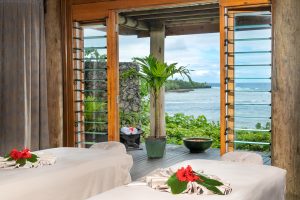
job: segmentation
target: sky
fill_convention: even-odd
[[[165,61],[168,63],[177,63],[181,66],[186,66],[191,70],[191,76],[193,80],[198,82],[219,83],[220,81],[220,52],[219,33],[212,33],[208,34],[200,34],[176,36],[167,36],[165,40]],[[150,38],[138,38],[135,36],[120,36],[120,62],[125,61],[131,61],[132,57],[142,57],[148,55],[150,51]],[[244,67],[236,68],[235,72],[235,76],[241,78],[251,78],[255,77],[264,78],[270,77],[271,73],[271,67],[260,67]],[[246,55],[240,54],[235,56],[235,64],[271,64],[271,54],[250,54]],[[271,48],[271,42],[262,40],[263,41],[236,42],[235,51],[269,51]],[[239,32],[234,36],[237,38],[261,38],[270,37],[270,30],[258,30],[256,31]],[[269,80],[259,79],[261,80],[242,79],[238,79],[237,82],[269,82]]]
[[[177,63],[181,66],[186,66],[191,70],[191,76],[194,81],[205,82],[219,82],[218,78],[219,76],[219,33],[214,33],[212,34],[193,35],[177,36],[170,36],[166,37],[165,42],[165,61],[168,63]],[[134,36],[120,36],[120,49],[119,53],[120,57],[120,62],[125,61],[131,61],[131,57],[141,57],[149,55],[150,49],[150,38],[137,38]]]
[[[216,83],[220,83],[220,50],[219,33],[211,33],[207,34],[199,34],[175,36],[167,36],[165,40],[165,62],[170,63],[177,63],[181,66],[186,66],[191,70],[191,76],[193,81],[201,82]],[[135,36],[121,36],[119,38],[119,58],[120,62],[131,62],[133,57],[143,57],[149,55],[150,49],[150,38],[138,38]],[[267,78],[271,76],[271,68],[259,66],[257,67],[240,67],[235,69],[235,77],[244,78],[251,78],[256,77],[263,78]],[[235,64],[271,64],[271,54],[266,54],[239,54],[235,56]],[[246,51],[269,51],[271,48],[271,42],[268,40],[262,40],[260,41],[236,42],[235,47],[235,51],[243,52]],[[270,37],[271,33],[270,30],[258,30],[254,31],[244,31],[236,32],[235,37],[237,39],[252,38],[263,38]],[[247,79],[239,79],[235,82],[269,82],[269,80],[261,79],[257,80]],[[87,30],[84,36],[104,34],[91,30]],[[95,45],[96,41],[90,41],[84,44],[87,46],[98,46],[100,45]],[[106,45],[104,40],[100,42]],[[173,77],[177,79],[181,77]],[[98,40],[97,43],[101,44]]]

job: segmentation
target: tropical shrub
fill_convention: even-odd
[[[168,64],[160,61],[152,55],[141,58],[136,58],[132,59],[141,67],[139,71],[132,70],[127,72],[127,76],[134,74],[140,78],[140,79],[145,81],[146,85],[145,85],[148,91],[152,95],[154,104],[154,131],[151,136],[157,138],[166,136],[164,132],[159,132],[159,128],[163,125],[162,124],[159,119],[159,115],[165,111],[159,108],[159,98],[161,89],[165,84],[169,78],[171,78],[175,75],[181,75],[182,77],[186,77],[191,81],[189,74],[190,73],[187,67],[181,66],[177,66],[177,63]]]
[[[207,120],[205,116],[202,115],[197,117],[186,115],[182,113],[177,113],[172,116],[166,114],[166,125],[167,139],[167,143],[172,144],[183,145],[183,139],[189,137],[205,137],[213,139],[212,148],[220,148],[220,126],[219,122],[211,122]],[[265,142],[267,143],[271,141],[270,134],[262,132],[256,132],[238,131],[236,134],[236,140],[256,142]],[[269,145],[237,144],[236,145],[236,149],[242,150],[259,151],[269,151]],[[141,125],[145,133],[146,137],[149,133],[149,124],[143,124]],[[261,127],[261,129],[268,129],[268,122],[265,127]]]
[[[96,97],[92,96],[87,96],[85,97],[84,106],[84,118],[86,122],[107,122],[106,103],[104,102],[99,101]],[[104,124],[90,123],[86,123],[85,126],[85,131],[103,131],[104,128],[105,130],[105,126],[102,125]]]

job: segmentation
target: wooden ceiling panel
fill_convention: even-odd
[[[177,6],[184,6],[214,3],[218,2],[218,0],[151,0],[147,1],[143,0],[104,0],[106,1],[100,0],[73,0],[72,3],[73,3],[72,10],[73,20],[82,21],[99,19],[100,18],[104,18],[108,16],[108,10],[115,10],[122,11],[130,9],[133,10],[145,8],[152,9],[159,7],[162,8]]]
[[[188,25],[207,24],[214,24],[219,23],[219,16],[215,16],[217,17],[213,17],[201,19],[196,19],[192,20],[188,19],[174,20],[170,20],[165,22],[165,24],[167,27],[176,26]]]
[[[176,12],[168,14],[155,14],[140,16],[136,17],[132,16],[134,18],[140,20],[154,20],[152,19],[159,20],[165,20],[175,18],[181,18],[197,16],[212,16],[219,15],[219,9],[211,9],[207,10],[199,11],[194,11]]]
[[[219,24],[206,24],[202,25],[198,25],[182,26],[172,27],[166,28],[166,36],[179,35],[184,35],[197,34],[212,33],[219,32]]]
[[[215,3],[211,4],[199,5],[193,6],[189,6],[173,8],[155,9],[139,11],[125,12],[122,13],[126,16],[135,16],[133,17],[149,15],[164,14],[172,14],[180,12],[195,11],[200,11],[212,9],[217,9],[219,8],[219,4]]]

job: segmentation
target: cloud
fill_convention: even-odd
[[[119,46],[120,46],[119,50],[119,54],[120,62],[128,62],[132,61],[132,58],[135,57],[142,57],[146,56],[150,54],[150,38],[138,38],[135,36],[120,36],[119,39]]]
[[[181,40],[180,42],[174,38],[173,40],[171,37],[171,39],[167,37],[166,41],[165,50],[167,52],[180,51],[187,50],[188,48],[187,44],[186,44],[185,40]]]
[[[211,72],[208,70],[194,70],[196,71],[192,71],[191,74],[194,76],[200,76],[198,77],[204,76],[209,74]]]
[[[177,63],[182,66],[187,66],[189,69],[194,70],[191,74],[193,80],[201,82],[220,82],[220,48],[219,33],[213,33],[209,34],[190,35],[176,36],[167,36],[165,42],[165,61],[169,63]],[[132,57],[140,57],[149,55],[150,51],[150,38],[138,38],[135,36],[120,36],[120,61],[131,61]],[[245,54],[236,55],[235,64],[271,64],[271,54],[253,54],[245,55]],[[271,46],[270,41],[261,41],[257,42],[244,42],[236,43],[235,51],[261,51],[270,50]],[[265,77],[270,76],[270,70],[250,68],[240,72],[241,69],[236,69],[236,75],[243,77]],[[238,38],[251,38],[270,37],[270,31],[260,30],[255,31],[246,31],[236,32],[235,37]],[[254,82],[258,82],[257,80],[253,80]]]

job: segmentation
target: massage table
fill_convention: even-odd
[[[57,157],[56,162],[54,165],[37,168],[0,169],[0,200],[19,200],[23,199],[38,200],[82,200],[121,185],[127,184],[131,182],[131,177],[129,172],[133,163],[132,157],[126,153],[124,145],[120,144],[112,148],[106,143],[104,143],[89,149],[79,148],[58,148],[43,150],[41,152],[51,153]]]
[[[205,174],[216,175],[224,182],[228,182],[232,188],[232,192],[228,195],[206,195],[184,194],[174,195],[166,192],[162,192],[151,188],[144,182],[134,182],[124,186],[121,186],[88,199],[89,200],[154,200],[152,199],[159,200],[284,200],[286,171],[282,169],[270,166],[262,165],[248,164],[233,162],[206,160],[188,160],[170,167],[175,171],[179,168],[189,165],[196,171],[204,171]]]

